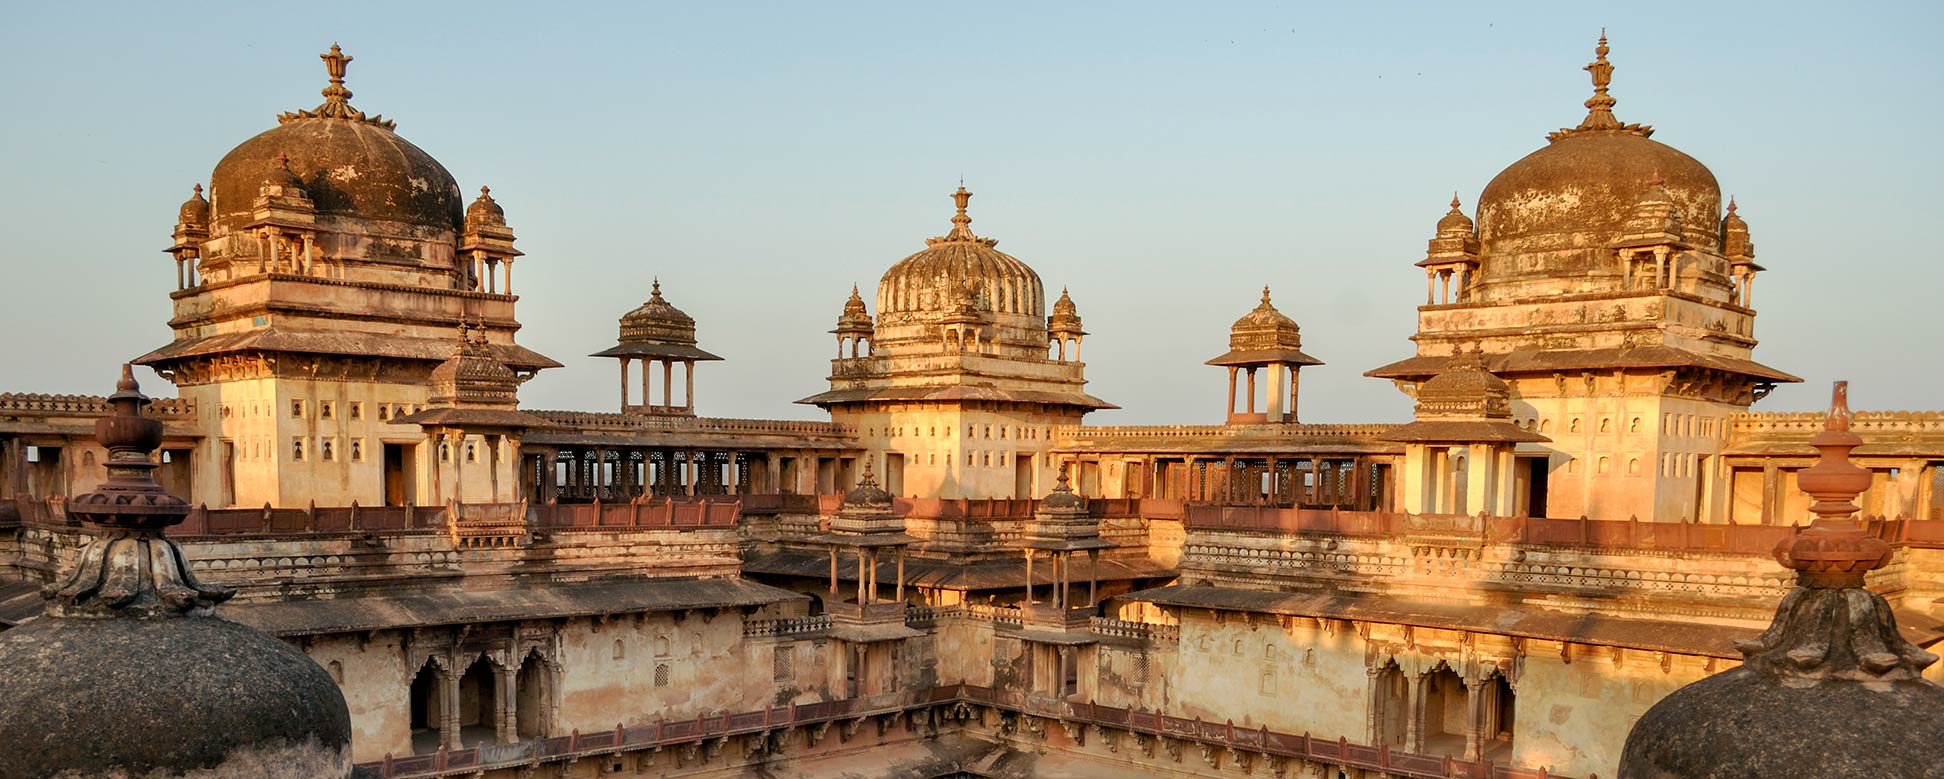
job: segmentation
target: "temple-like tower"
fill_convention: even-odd
[[[137,359],[170,380],[197,406],[205,436],[197,450],[194,493],[212,507],[234,505],[366,504],[428,492],[431,471],[420,429],[395,420],[426,408],[432,392],[432,370],[452,355],[451,332],[465,321],[482,323],[489,334],[479,349],[522,377],[559,364],[517,344],[511,273],[514,237],[502,209],[485,190],[468,208],[452,175],[430,155],[394,133],[394,122],[353,109],[343,78],[351,58],[334,46],[323,56],[330,78],[321,106],[279,116],[279,125],[238,145],[215,166],[207,203],[199,192],[181,207],[170,252],[177,265],[172,342]]]
[[[658,280],[654,279],[649,300],[620,318],[618,344],[591,356],[616,358],[620,365],[621,412],[673,416],[694,416],[694,381],[695,363],[703,361],[720,361],[721,357],[698,348],[694,319],[665,300]],[[683,391],[680,404],[676,402],[674,367],[679,364],[683,369]],[[639,364],[640,402],[631,402],[630,388],[634,383],[635,372],[632,367],[637,360]],[[656,402],[654,390],[657,374],[661,388],[660,402]]]
[[[1205,364],[1228,368],[1228,390],[1225,424],[1296,423],[1299,392],[1299,371],[1303,366],[1318,365],[1322,362],[1302,352],[1300,330],[1296,322],[1282,313],[1271,303],[1270,290],[1265,285],[1259,305],[1232,325],[1228,351]]]
[[[1040,277],[1026,263],[995,249],[996,240],[974,235],[966,209],[972,194],[962,186],[952,195],[958,208],[949,234],[927,240],[927,248],[894,264],[880,280],[875,323],[855,297],[838,324],[839,346],[868,340],[868,352],[834,359],[829,391],[798,401],[829,409],[834,421],[855,424],[871,457],[883,459],[878,469],[890,494],[960,498],[1030,498],[1055,474],[1046,456],[1052,425],[1077,423],[1087,411],[1115,407],[1085,392],[1084,364],[1077,360],[1080,319],[1069,297],[1049,323]],[[1056,340],[1073,344],[1075,355],[1056,347]]]
[[[1546,514],[1557,517],[1597,516],[1668,520],[1720,516],[1728,493],[1721,457],[1730,413],[1744,411],[1777,383],[1798,379],[1755,361],[1750,289],[1757,267],[1744,221],[1732,212],[1722,215],[1720,188],[1706,165],[1651,138],[1652,128],[1616,120],[1608,89],[1612,72],[1604,34],[1588,69],[1596,88],[1583,123],[1548,135],[1549,144],[1503,170],[1486,187],[1478,205],[1477,229],[1454,200],[1420,264],[1428,276],[1427,303],[1420,307],[1415,356],[1368,372],[1395,381],[1407,392],[1439,372],[1459,349],[1482,348],[1485,368],[1508,382],[1514,423],[1551,441],[1520,445],[1521,464],[1545,495]]]

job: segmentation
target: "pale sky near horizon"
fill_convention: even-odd
[[[1766,271],[1755,284],[1757,360],[1806,378],[1755,406],[1757,410],[1809,410],[1827,404],[1829,379],[1850,378],[1856,408],[1944,409],[1944,362],[1938,355],[1944,236],[1933,211],[1944,201],[1939,4],[1706,4],[882,3],[419,4],[345,2],[232,5],[7,3],[0,54],[0,391],[107,394],[118,363],[167,342],[174,265],[165,253],[177,206],[229,148],[274,125],[277,112],[316,106],[326,76],[317,55],[336,40],[353,57],[348,80],[357,108],[398,120],[398,132],[444,162],[468,197],[489,183],[527,255],[515,267],[522,343],[567,364],[524,385],[524,407],[613,410],[618,403],[614,361],[584,356],[613,344],[616,318],[646,298],[651,277],[699,323],[702,346],[727,358],[698,371],[699,411],[708,416],[823,418],[791,401],[825,389],[834,322],[854,282],[870,293],[883,270],[946,230],[959,176],[973,192],[973,229],[1037,269],[1051,294],[1067,285],[1086,320],[1089,391],[1125,408],[1088,417],[1094,424],[1219,422],[1226,377],[1202,362],[1225,350],[1228,324],[1254,306],[1263,283],[1303,329],[1305,350],[1327,363],[1303,372],[1305,422],[1403,421],[1407,398],[1362,371],[1408,356],[1424,279],[1416,263],[1454,189],[1469,208],[1490,177],[1583,116],[1592,46],[1603,25],[1611,37],[1616,115],[1706,163],[1740,204]]]

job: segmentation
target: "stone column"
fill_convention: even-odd
[[[620,357],[620,402],[621,406],[624,412],[629,405],[629,371],[632,359],[628,357]]]
[[[1466,699],[1465,758],[1475,760],[1481,759],[1483,750],[1481,705],[1483,697],[1481,693],[1482,681],[1466,678],[1464,684]]]
[[[445,704],[441,710],[441,739],[449,750],[460,749],[460,696],[458,671],[454,670],[439,674],[441,689]]]
[[[672,391],[673,387],[673,359],[664,359],[660,361],[663,368],[664,378],[663,408],[672,410],[674,408]]]
[[[1235,399],[1237,384],[1237,368],[1234,366],[1229,366],[1228,389],[1227,401],[1225,407],[1225,421],[1227,421],[1227,417],[1233,415],[1235,411]]]
[[[1257,367],[1250,367],[1246,369],[1247,381],[1248,399],[1246,405],[1247,413],[1252,414],[1256,412],[1257,385],[1256,381]]]
[[[1427,674],[1416,674],[1409,679],[1409,688],[1406,742],[1410,752],[1424,752],[1426,736],[1424,732],[1427,698],[1425,687],[1429,678]]]
[[[496,691],[497,695],[496,718],[495,722],[497,743],[505,744],[514,742],[517,734],[514,726],[517,715],[517,668],[501,668],[499,674],[499,679]]]
[[[1386,676],[1382,667],[1366,667],[1369,692],[1367,699],[1367,743],[1373,746],[1381,746],[1384,742],[1383,726],[1385,718],[1385,704],[1388,696],[1385,687]]]
[[[685,391],[685,409],[692,412],[694,408],[694,360],[684,361],[686,386]]]

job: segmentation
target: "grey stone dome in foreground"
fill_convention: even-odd
[[[1871,484],[1871,473],[1848,461],[1848,453],[1863,441],[1850,431],[1845,382],[1837,382],[1827,429],[1809,442],[1822,453],[1817,465],[1798,473],[1800,488],[1818,500],[1809,510],[1818,516],[1809,527],[1780,543],[1774,551],[1777,560],[1798,573],[1797,585],[1783,600],[1770,627],[1754,639],[1738,642],[1744,665],[1683,687],[1651,707],[1628,734],[1619,768],[1619,779],[1944,779],[1944,688],[1920,675],[1937,657],[1910,643],[1899,632],[1886,599],[1865,588],[1865,574],[1888,563],[1892,550],[1850,518],[1858,509],[1851,501]]]
[[[107,399],[114,413],[96,421],[96,439],[108,449],[107,479],[96,491],[70,500],[67,511],[96,531],[58,583],[43,592],[49,601],[43,616],[0,634],[0,779],[164,779],[342,779],[352,774],[349,708],[334,680],[302,652],[257,630],[215,616],[212,610],[232,593],[197,581],[179,547],[161,532],[187,515],[190,507],[154,482],[152,453],[162,441],[162,423],[139,414],[146,402],[125,365],[116,393]]]

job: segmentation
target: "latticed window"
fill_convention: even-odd
[[[773,680],[780,682],[790,681],[793,677],[793,652],[791,648],[786,646],[778,646],[773,651]]]
[[[654,686],[658,688],[668,686],[670,682],[670,667],[666,664],[656,664],[654,671]]]

